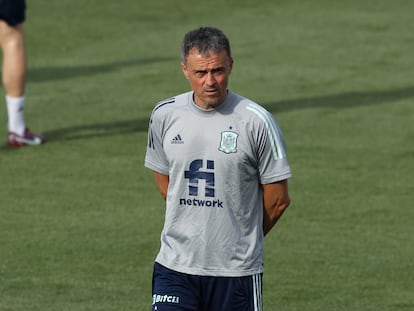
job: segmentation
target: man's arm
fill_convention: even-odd
[[[290,203],[290,198],[288,192],[288,180],[284,180],[279,182],[268,184],[263,184],[264,202],[263,225],[263,231],[265,236],[269,232],[276,223]]]
[[[159,191],[163,199],[165,200],[167,195],[169,182],[169,177],[168,175],[164,175],[154,171],[154,175],[156,184]]]

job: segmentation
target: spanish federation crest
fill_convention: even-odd
[[[221,133],[221,140],[219,150],[227,154],[237,152],[237,139],[239,135],[237,133],[229,131],[226,131]]]

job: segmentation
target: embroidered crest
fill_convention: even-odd
[[[237,152],[237,139],[239,135],[237,133],[229,131],[226,131],[221,133],[221,140],[219,150],[227,154]]]

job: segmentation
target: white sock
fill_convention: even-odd
[[[6,96],[6,100],[8,112],[8,128],[9,132],[13,132],[19,135],[23,135],[25,131],[26,126],[24,120],[24,114],[25,96],[19,97],[12,97]]]

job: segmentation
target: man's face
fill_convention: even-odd
[[[204,109],[211,109],[216,107],[223,103],[227,96],[227,91],[228,79],[232,69],[233,61],[225,51],[218,53],[206,55],[200,55],[196,49],[192,49],[187,57],[186,64],[180,63],[184,74],[188,80],[195,94],[194,98],[195,104]]]

